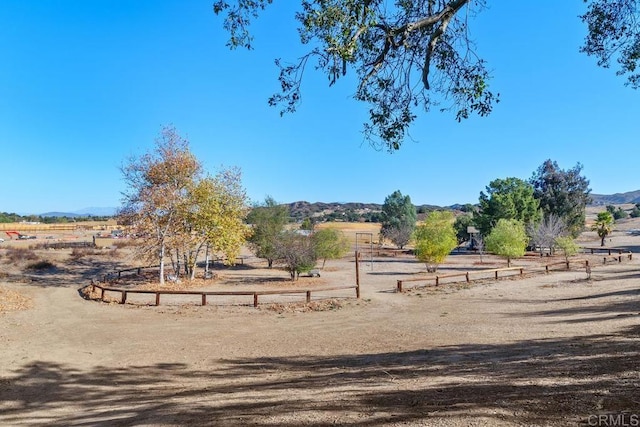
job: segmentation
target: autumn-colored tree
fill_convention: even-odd
[[[248,211],[246,192],[241,183],[241,173],[238,168],[221,170],[214,178],[207,177],[196,184],[192,191],[188,218],[193,227],[192,235],[196,238],[195,246],[196,254],[200,252],[201,247],[206,244],[208,251],[224,254],[226,264],[234,264],[249,233],[249,228],[245,222]],[[195,263],[198,256],[193,256],[191,260],[190,273],[193,278]]]
[[[189,149],[189,142],[180,136],[173,127],[165,127],[158,138],[154,149],[138,158],[132,158],[122,169],[127,190],[124,194],[122,207],[119,214],[121,221],[127,224],[140,239],[139,249],[142,256],[149,261],[156,260],[159,264],[159,280],[162,285],[165,280],[165,259],[171,257],[176,275],[180,274],[182,268],[193,277],[195,264],[202,246],[208,243],[214,250],[225,253],[228,260],[234,261],[246,234],[246,229],[243,221],[246,214],[246,197],[242,188],[239,171],[235,169],[221,171],[215,178],[205,177],[199,162]]]
[[[159,263],[159,280],[162,285],[165,279],[165,259],[170,236],[181,226],[182,218],[180,214],[193,183],[202,173],[201,165],[190,151],[187,140],[181,137],[173,127],[164,127],[155,142],[154,150],[143,155],[139,158],[133,158],[121,169],[128,189],[123,195],[123,206],[119,215],[132,229],[135,234],[141,237],[141,253],[149,260],[156,259]]]

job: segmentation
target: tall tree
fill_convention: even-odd
[[[264,204],[256,206],[252,209],[247,218],[247,222],[252,225],[252,230],[248,242],[257,257],[262,258],[267,260],[269,269],[273,266],[273,262],[278,258],[278,239],[283,232],[288,221],[289,213],[289,208],[285,205],[279,205],[272,197],[268,196],[265,199]]]
[[[534,197],[534,189],[530,184],[518,178],[509,178],[492,180],[486,188],[486,193],[481,192],[479,199],[479,209],[474,218],[481,234],[486,236],[497,223],[501,219],[511,219],[520,221],[524,224],[535,222],[539,220],[541,216],[538,202]]]
[[[605,240],[608,235],[611,234],[613,225],[614,223],[614,219],[610,212],[605,211],[597,214],[596,220],[592,228],[593,231],[596,231],[601,240],[601,246],[605,246]]]
[[[123,206],[120,212],[121,219],[133,228],[135,233],[144,239],[144,244],[139,246],[147,259],[156,259],[159,263],[159,282],[164,285],[165,273],[165,259],[170,236],[178,231],[183,225],[184,219],[181,215],[195,181],[201,176],[202,170],[200,163],[190,151],[188,141],[180,136],[173,127],[164,127],[156,141],[154,150],[143,155],[139,158],[133,158],[121,169],[127,189],[123,194]]]
[[[301,85],[304,73],[308,65],[326,75],[330,86],[347,73],[355,72],[357,81],[354,98],[369,105],[369,121],[364,124],[365,137],[374,144],[392,150],[399,149],[420,107],[428,112],[433,106],[452,111],[459,122],[473,114],[489,115],[498,98],[489,88],[490,75],[488,66],[475,49],[475,45],[469,37],[469,24],[474,16],[485,7],[485,0],[399,0],[392,3],[382,0],[300,0],[301,8],[296,14],[300,42],[308,48],[307,53],[292,64],[277,60],[281,91],[269,99],[270,105],[281,106],[281,113],[294,112],[301,99]],[[637,69],[640,59],[640,14],[636,0],[585,0],[588,11],[581,17],[590,30],[581,51],[598,58],[598,64],[607,68],[613,58],[620,64],[619,74],[626,74],[632,87],[638,87],[640,79]],[[249,28],[252,22],[273,0],[215,0],[213,8],[216,14],[225,14],[224,27],[230,34],[228,45],[232,48],[253,46]]]
[[[566,170],[561,169],[555,161],[546,160],[537,170],[529,181],[534,188],[534,196],[539,201],[540,207],[546,216],[553,215],[562,220],[566,225],[570,233],[575,237],[583,230],[585,221],[585,209],[590,200],[589,181],[581,175],[582,165],[578,163],[573,168]]]
[[[506,258],[508,267],[511,263],[511,259],[524,255],[528,239],[522,222],[517,220],[503,218],[498,221],[486,238],[486,246],[489,251],[499,256]]]
[[[386,197],[382,207],[381,236],[392,241],[397,246],[401,249],[409,242],[416,226],[417,215],[415,207],[412,203],[409,196],[403,196],[401,192],[398,190]]]
[[[416,228],[415,237],[416,256],[420,261],[426,263],[428,272],[436,272],[438,267],[458,244],[458,242],[453,224],[454,220],[453,213],[446,211],[433,211],[427,215],[423,223]]]

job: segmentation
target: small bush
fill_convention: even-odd
[[[26,269],[35,270],[39,270],[37,271],[50,269],[55,267],[55,265],[49,261],[43,260],[41,260],[34,263],[29,264]]]
[[[9,262],[13,264],[17,264],[21,261],[33,261],[39,259],[32,249],[11,247],[8,247],[6,253],[7,258]]]
[[[92,248],[73,248],[70,254],[70,258],[75,261],[89,255],[94,255],[99,252]]]

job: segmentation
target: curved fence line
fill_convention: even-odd
[[[160,305],[161,295],[199,295],[201,298],[201,306],[207,305],[207,296],[253,296],[253,306],[258,308],[259,300],[259,296],[268,295],[280,295],[305,294],[307,303],[311,302],[311,296],[313,292],[319,292],[350,289],[356,289],[356,298],[360,298],[360,291],[358,285],[307,289],[293,289],[273,290],[251,291],[191,291],[169,290],[133,290],[116,287],[103,286],[98,284],[91,283],[92,292],[95,292],[97,288],[101,291],[100,300],[104,302],[105,292],[115,292],[120,293],[120,304],[126,304],[127,298],[129,294],[155,294],[155,306]]]

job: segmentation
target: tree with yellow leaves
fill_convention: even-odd
[[[201,164],[190,151],[188,141],[180,136],[173,127],[164,127],[156,141],[155,149],[138,158],[133,158],[121,169],[129,191],[124,193],[123,206],[119,215],[122,222],[126,223],[140,239],[139,251],[148,261],[157,260],[159,264],[159,280],[162,285],[165,281],[165,262],[168,257],[172,259],[176,276],[181,274],[181,264],[190,277],[194,278],[194,269],[199,253],[205,244],[209,244],[214,251],[222,252],[233,263],[246,236],[244,221],[246,214],[246,196],[241,185],[240,174],[237,169],[224,170],[213,178],[204,176]]]

